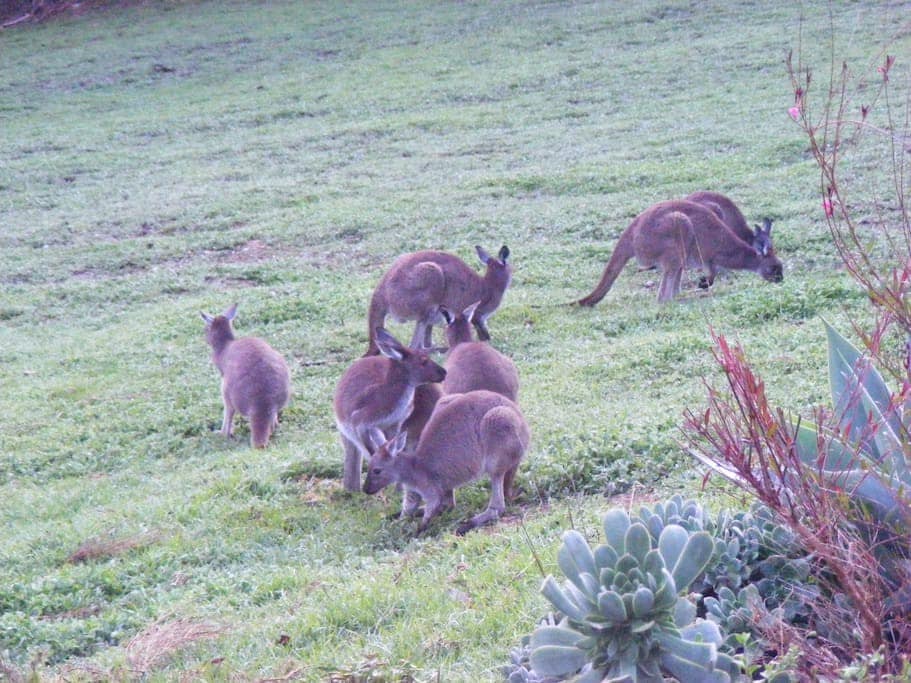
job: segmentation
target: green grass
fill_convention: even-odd
[[[128,677],[130,640],[156,623],[189,618],[219,625],[223,634],[164,652],[148,679],[297,677],[322,681],[333,673],[424,680],[496,680],[509,651],[546,611],[535,555],[550,572],[562,530],[572,525],[594,534],[610,493],[698,495],[701,473],[680,450],[682,412],[704,406],[704,379],[720,377],[710,355],[709,326],[744,343],[775,403],[803,412],[826,399],[823,314],[841,329],[869,316],[864,298],[838,265],[819,207],[817,172],[787,111],[793,100],[783,61],[801,31],[804,53],[824,68],[829,48],[829,13],[825,2],[651,3],[533,2],[422,3],[148,2],[0,32],[0,519],[0,660],[41,676]],[[366,305],[373,286],[396,254],[421,248],[453,250],[474,265],[473,244],[495,249],[505,242],[514,254],[515,281],[490,325],[495,345],[515,359],[522,377],[521,402],[534,438],[519,480],[526,493],[502,523],[461,538],[452,535],[458,521],[487,503],[484,484],[460,491],[458,507],[416,540],[413,524],[387,520],[397,495],[373,498],[341,492],[341,453],[331,412],[331,395],[342,370],[366,348]],[[748,273],[723,274],[709,295],[689,284],[679,303],[657,306],[652,274],[628,268],[602,303],[590,311],[560,306],[592,289],[620,231],[648,204],[699,189],[726,191],[741,204],[752,223],[770,215],[787,275],[780,287]],[[265,452],[251,452],[245,423],[232,443],[217,435],[222,406],[197,311],[217,312],[238,301],[238,333],[266,337],[291,363],[295,394],[276,439]],[[901,6],[859,0],[837,8],[838,56],[865,68],[903,17]],[[78,563],[68,559],[82,544],[132,540],[136,545]],[[889,50],[907,54],[908,36]],[[411,327],[391,325],[407,339]]]

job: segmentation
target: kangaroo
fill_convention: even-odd
[[[426,504],[417,532],[424,532],[433,517],[445,507],[454,507],[454,490],[487,474],[490,478],[492,493],[487,509],[459,526],[457,533],[461,533],[496,520],[505,509],[504,491],[510,487],[530,440],[529,429],[517,405],[505,397],[490,391],[481,390],[441,397],[413,453],[402,454],[406,436],[402,432],[378,448],[371,458],[363,491],[373,495],[392,483],[400,483],[407,489],[418,493]]]
[[[267,343],[259,338],[235,338],[232,322],[236,316],[237,303],[220,315],[214,316],[199,312],[206,324],[205,331],[207,341],[212,349],[212,360],[222,376],[221,388],[224,407],[224,412],[221,433],[227,436],[233,436],[233,419],[236,411],[250,420],[251,445],[256,448],[264,448],[277,425],[280,412],[287,404],[290,396],[290,373],[284,358]]]
[[[475,246],[477,253],[486,270],[482,277],[456,256],[445,252],[425,250],[400,256],[381,279],[373,293],[369,309],[369,344],[365,356],[375,355],[379,352],[373,331],[383,325],[388,314],[398,321],[415,320],[416,324],[410,347],[427,349],[431,347],[432,326],[443,322],[440,312],[440,305],[453,310],[461,310],[475,301],[480,301],[473,323],[481,340],[490,339],[486,320],[498,307],[511,279],[511,267],[508,263],[509,249],[504,245],[495,259],[479,246]]]
[[[446,333],[449,349],[444,366],[448,373],[442,384],[443,394],[463,393],[474,390],[484,389],[498,393],[513,401],[517,400],[519,384],[518,372],[513,361],[485,342],[472,341],[471,321],[480,302],[476,302],[455,316],[444,308],[443,314],[447,321]]]
[[[769,243],[769,250],[764,254],[741,239],[708,207],[685,200],[672,200],[657,203],[636,217],[621,235],[598,284],[590,294],[574,303],[584,306],[593,306],[604,297],[628,260],[635,257],[644,268],[658,267],[663,273],[658,293],[658,302],[666,302],[678,294],[683,270],[687,267],[699,267],[705,271],[705,287],[712,286],[718,267],[754,271],[768,281],[779,282],[783,281],[783,266]],[[765,233],[770,237],[771,221],[766,219]]]
[[[346,370],[339,382],[334,397],[335,417],[345,452],[344,485],[348,491],[360,491],[361,466],[362,458],[368,457],[391,435],[398,433],[402,424],[411,414],[416,387],[426,383],[441,382],[447,373],[441,366],[429,359],[426,353],[409,349],[404,346],[383,328],[378,328],[374,334],[381,356],[364,357],[357,360]]]
[[[723,223],[741,239],[751,245],[763,256],[774,250],[770,232],[771,228],[771,221],[767,217],[764,221],[764,228],[755,225],[755,231],[750,229],[741,211],[733,201],[724,195],[716,192],[706,191],[698,191],[687,196],[684,200],[704,205],[712,210],[721,219]]]

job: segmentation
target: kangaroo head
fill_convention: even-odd
[[[763,227],[756,225],[754,227],[754,234],[752,242],[752,246],[763,256],[774,253],[774,249],[771,235],[772,221],[768,218],[763,219]]]
[[[401,432],[392,439],[381,445],[371,456],[368,467],[368,473],[363,486],[363,492],[367,494],[375,494],[387,486],[395,482],[393,470],[394,460],[403,449],[407,438],[406,432]]]
[[[771,235],[772,223],[771,219],[765,217],[762,228],[756,224],[752,245],[760,255],[760,266],[759,273],[765,280],[773,282],[783,282],[783,265],[775,254]]]
[[[221,315],[212,316],[200,311],[200,315],[205,322],[205,332],[207,341],[213,346],[217,343],[226,341],[234,338],[234,334],[232,322],[236,316],[237,310],[237,304],[235,303],[227,309]]]
[[[445,369],[430,359],[427,353],[419,350],[412,350],[402,344],[392,335],[381,326],[375,329],[377,345],[381,354],[399,363],[406,370],[409,384],[413,386],[431,382],[441,382],[445,377],[446,373]]]
[[[481,302],[480,300],[465,308],[460,314],[456,315],[441,306],[441,312],[447,324],[446,331],[447,342],[451,348],[460,343],[473,341],[471,332],[474,314]]]
[[[479,258],[486,267],[484,278],[489,287],[501,293],[507,288],[510,282],[512,270],[511,265],[507,262],[510,252],[507,246],[503,244],[496,258],[492,257],[480,246],[475,247]]]

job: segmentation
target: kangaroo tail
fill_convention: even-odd
[[[633,233],[630,226],[621,235],[597,285],[593,291],[585,297],[574,302],[575,305],[592,307],[600,301],[607,293],[627,262],[634,256]]]
[[[255,448],[265,448],[268,443],[274,427],[277,421],[277,410],[273,407],[263,409],[259,409],[252,413],[250,420],[251,438],[251,445]]]
[[[388,311],[385,299],[381,291],[381,286],[378,286],[372,296],[368,314],[368,347],[364,355],[365,357],[379,354],[379,349],[376,343],[376,329],[383,326]]]

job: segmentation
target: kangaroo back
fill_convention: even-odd
[[[528,447],[530,433],[518,406],[507,398],[489,391],[475,391],[463,394],[447,396],[440,400],[413,454],[401,454],[404,443],[403,435],[387,442],[371,458],[368,477],[363,489],[366,493],[374,493],[391,483],[400,483],[419,494],[425,501],[424,515],[418,532],[423,530],[444,505],[454,503],[453,490],[486,474],[490,477],[492,492],[490,502],[486,510],[459,527],[460,533],[497,519],[505,508],[504,482],[507,478],[511,481]]]
[[[390,316],[399,321],[416,320],[415,331],[410,344],[411,348],[426,349],[431,346],[432,326],[444,322],[439,309],[444,306],[452,310],[461,310],[474,301],[480,301],[476,323],[480,335],[488,335],[486,320],[498,307],[511,279],[511,267],[508,263],[509,249],[503,245],[497,258],[492,257],[480,247],[475,247],[479,257],[486,268],[481,276],[455,255],[439,251],[426,250],[400,256],[379,282],[373,294],[368,314],[369,342],[366,355],[375,355],[378,351],[373,331],[383,325],[386,317]]]
[[[489,390],[507,397],[513,401],[517,400],[519,385],[518,371],[512,360],[492,347],[489,343],[472,340],[471,333],[472,316],[476,313],[477,301],[456,316],[444,309],[444,316],[448,321],[446,335],[450,346],[445,365],[447,376],[442,385],[443,394],[465,393],[476,390]]]

